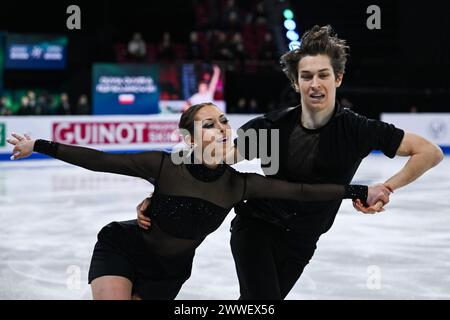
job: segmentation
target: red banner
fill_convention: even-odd
[[[152,122],[57,122],[52,124],[52,140],[67,144],[89,145],[94,144],[110,145],[115,144],[119,145],[123,144],[158,143],[176,143],[181,141],[178,131],[178,123],[175,121],[156,121]]]

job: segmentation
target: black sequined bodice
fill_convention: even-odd
[[[211,202],[196,197],[176,195],[168,195],[161,193],[157,187],[152,198],[152,204],[147,214],[156,221],[162,230],[176,237],[188,239],[202,239],[217,229],[223,221],[231,208],[225,208]],[[226,168],[223,164],[213,169],[209,168],[202,164],[188,164],[184,166],[192,177],[202,182],[211,183],[219,179],[224,175]],[[209,187],[214,188],[214,184]]]
[[[158,223],[162,230],[176,237],[188,239],[202,239],[217,229],[226,217],[230,210],[201,199],[183,196],[171,196],[155,192],[152,198],[152,204],[147,214]]]

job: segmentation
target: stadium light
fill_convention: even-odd
[[[288,30],[290,31],[287,31],[286,36],[289,40],[293,41],[297,41],[299,38],[299,37],[298,33],[292,30]]]
[[[285,19],[284,22],[284,26],[287,31],[286,33],[286,37],[289,41],[289,50],[291,51],[299,48],[301,44],[299,40],[300,38],[299,34],[296,30],[297,25],[295,21],[294,20],[294,14],[292,10],[288,8],[287,8],[283,10],[283,15]]]
[[[285,9],[283,12],[283,17],[284,15],[285,19],[293,19],[294,15],[292,10],[288,9]]]
[[[285,20],[284,23],[284,27],[288,30],[295,30],[296,26],[296,25],[295,21],[288,19],[290,20]]]

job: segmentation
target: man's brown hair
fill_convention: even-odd
[[[327,55],[330,59],[333,70],[336,77],[340,74],[344,74],[349,48],[346,44],[346,41],[338,38],[330,25],[320,27],[316,24],[313,28],[305,32],[301,39],[301,44],[299,48],[286,53],[280,57],[280,62],[283,71],[286,75],[295,89],[298,79],[298,62],[304,57],[309,55],[313,56],[321,54]]]

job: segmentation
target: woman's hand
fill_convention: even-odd
[[[383,209],[384,204],[381,200],[376,203],[375,205],[368,207],[363,204],[360,199],[357,199],[353,201],[353,206],[356,210],[365,214],[372,214],[385,211],[384,207]]]
[[[11,134],[13,138],[8,138],[6,141],[10,144],[14,146],[13,153],[13,154],[10,159],[14,160],[27,157],[31,155],[33,151],[35,140],[32,140],[30,136],[26,134],[23,136],[13,133]]]

